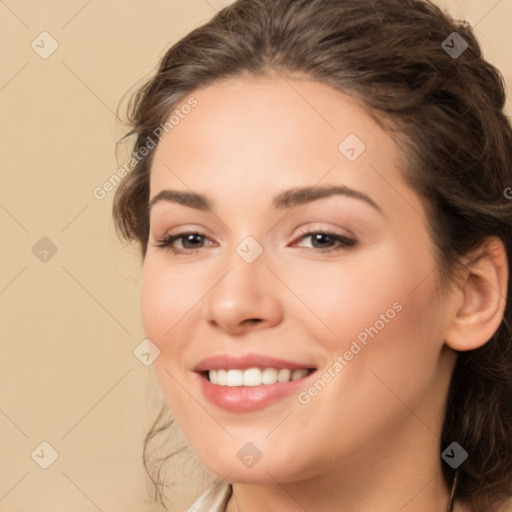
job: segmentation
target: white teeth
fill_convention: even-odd
[[[225,370],[217,370],[217,384],[225,386],[226,384],[226,377],[227,371]]]
[[[277,382],[278,380],[278,370],[273,368],[265,368],[262,373],[262,383],[266,385],[269,384],[273,384]]]
[[[262,371],[258,368],[251,368],[243,372],[243,386],[257,386],[261,384],[262,380]]]
[[[291,370],[287,369],[280,369],[277,377],[278,382],[285,382],[289,381],[292,373]]]
[[[291,379],[292,381],[300,379],[304,377],[309,373],[307,369],[297,369],[299,370],[294,370],[292,374],[291,375]]]
[[[244,371],[235,369],[231,369],[227,371],[226,380],[226,385],[230,387],[239,386],[243,385]]]
[[[238,386],[254,386],[274,384],[278,382],[282,383],[301,379],[309,374],[309,369],[300,369],[296,370],[284,369],[266,368],[262,369],[255,367],[244,370],[236,369],[229,369],[209,370],[208,375],[210,382],[218,385],[231,387]]]

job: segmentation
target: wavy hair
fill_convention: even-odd
[[[237,0],[167,49],[155,74],[133,95],[128,106],[129,134],[137,137],[132,150],[140,159],[116,191],[113,208],[114,221],[120,237],[139,242],[143,258],[147,248],[149,229],[149,180],[153,148],[140,158],[149,138],[181,102],[196,89],[223,78],[278,73],[283,76],[299,74],[328,85],[355,98],[396,141],[408,163],[403,176],[428,207],[428,222],[443,287],[453,284],[463,256],[480,246],[490,235],[502,239],[508,255],[509,276],[512,270],[512,128],[503,110],[506,98],[502,74],[485,59],[470,25],[456,21],[428,0]],[[470,454],[461,467],[456,498],[478,512],[494,512],[512,493],[512,302],[508,299],[500,328],[486,344],[475,350],[459,352],[448,394],[439,452],[455,440]],[[155,421],[144,442],[144,463],[154,485],[154,498],[164,504],[159,464],[150,464],[149,445],[170,428],[172,421],[162,413]],[[441,45],[448,37],[449,47],[454,47],[454,31],[469,45],[456,59]],[[450,487],[454,471],[443,463],[443,476]],[[512,292],[510,278],[506,289],[509,299]]]

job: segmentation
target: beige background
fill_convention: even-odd
[[[144,337],[140,323],[138,300],[139,260],[135,249],[122,246],[116,239],[110,220],[112,193],[101,201],[91,195],[125,162],[115,160],[114,143],[125,132],[113,113],[124,92],[152,71],[166,48],[229,2],[214,0],[121,1],[117,0],[46,1],[0,0],[2,63],[0,68],[1,150],[0,226],[2,243],[0,285],[0,512],[129,512],[150,510],[141,458],[142,440],[155,411],[154,403],[159,395],[150,367],[145,367],[132,353]],[[457,17],[463,17],[476,27],[487,58],[502,70],[509,85],[512,81],[512,64],[509,54],[512,47],[512,2],[508,0],[439,1]],[[206,483],[189,482],[186,471],[177,469],[180,493],[176,498],[176,507],[186,506]],[[58,49],[44,60],[31,46],[42,32],[47,31],[58,43]],[[37,448],[45,440],[59,453],[55,462],[45,470],[35,463],[50,460],[49,448]],[[44,242],[35,255],[31,249],[44,236],[57,247],[56,255],[45,254]]]

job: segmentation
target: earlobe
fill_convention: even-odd
[[[445,342],[451,348],[458,351],[466,351],[475,349],[480,347],[490,340],[497,330],[502,321],[506,303],[508,276],[508,266],[506,250],[502,241],[496,237],[490,237],[481,246],[464,260],[465,268],[463,273],[464,277],[457,295],[457,303],[445,335]]]

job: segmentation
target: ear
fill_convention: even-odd
[[[466,257],[463,262],[465,266],[462,274],[462,279],[454,296],[454,313],[449,322],[445,335],[445,342],[451,348],[458,351],[467,351],[481,347],[490,340],[497,330],[502,321],[506,303],[508,276],[508,264],[506,250],[502,241],[496,237],[490,237],[481,246]]]

